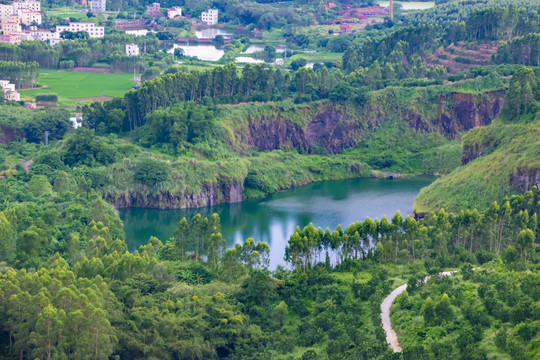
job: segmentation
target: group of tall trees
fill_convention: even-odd
[[[540,192],[535,188],[521,195],[516,195],[502,201],[502,206],[495,202],[488,208],[481,212],[476,209],[461,211],[457,213],[447,213],[443,208],[436,214],[430,214],[425,218],[417,220],[408,215],[405,219],[398,211],[389,222],[386,217],[374,221],[369,218],[352,224],[343,229],[339,225],[335,230],[316,228],[311,224],[302,229],[298,227],[291,236],[285,253],[286,260],[299,270],[304,271],[323,261],[329,266],[333,254],[337,263],[351,259],[374,258],[380,261],[408,262],[415,259],[429,257],[434,251],[442,255],[455,253],[459,247],[472,252],[484,251],[494,253],[512,252],[516,248],[522,261],[526,259],[533,249],[537,238]]]
[[[492,7],[472,12],[469,16],[466,21],[458,22],[453,22],[445,29],[444,40],[449,43],[468,40],[471,41],[508,39],[513,37],[520,36],[540,31],[540,17],[536,10],[528,11],[524,8],[518,8],[516,4],[512,4],[507,7]]]
[[[528,113],[540,98],[540,70],[536,68],[524,67],[513,76],[510,82],[510,85],[506,94],[506,100],[502,112],[506,119],[515,120],[520,116]]]
[[[15,85],[17,89],[34,87],[36,83],[39,76],[39,64],[36,62],[29,62],[7,61],[0,61],[0,79],[8,80]]]
[[[110,65],[113,71],[133,72],[133,70],[140,71],[144,63],[142,56],[125,56],[125,44],[137,44],[141,50],[141,53],[156,54],[159,50],[159,40],[151,33],[147,36],[137,36],[117,32],[106,34],[103,38],[92,38],[61,42],[54,47],[44,41],[23,41],[20,45],[0,43],[0,60],[7,61],[37,62],[41,68],[49,68],[53,69],[68,68],[75,66],[84,67],[99,62]]]
[[[508,41],[502,41],[499,45],[496,55],[494,57],[494,61],[500,64],[504,63],[519,64],[529,66],[540,66],[540,33],[533,33],[522,36],[516,37]]]

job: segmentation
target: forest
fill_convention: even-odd
[[[540,117],[539,20],[537,3],[464,0],[441,2],[429,11],[405,14],[363,32],[336,36],[332,43],[342,54],[341,60],[306,68],[306,60],[295,59],[286,69],[262,64],[214,66],[195,70],[181,64],[153,77],[171,64],[160,52],[158,37],[109,33],[102,39],[81,39],[51,47],[42,43],[0,44],[0,73],[21,87],[33,87],[41,68],[67,68],[105,62],[119,72],[152,64],[140,87],[112,100],[77,104],[83,118],[81,128],[72,128],[70,107],[57,106],[31,110],[14,101],[0,103],[0,359],[258,359],[299,360],[322,359],[524,359],[540,359],[540,191],[538,187]],[[254,236],[232,242],[224,234],[224,222],[216,212],[177,217],[170,238],[149,237],[143,244],[132,249],[117,207],[136,206],[179,209],[257,198],[311,182],[368,177],[400,178],[420,174],[438,175],[433,183],[419,191],[412,213],[396,212],[324,228],[316,223],[295,223],[287,235],[282,265],[270,266],[271,245]],[[303,41],[293,28],[311,24],[325,12],[322,1],[185,1],[181,4],[193,15],[213,5],[227,18],[270,29],[285,27],[291,41]],[[408,285],[391,305],[390,318],[402,351],[392,351],[382,324],[381,304],[394,289]],[[141,58],[125,59],[123,45],[134,42],[147,50]],[[148,2],[112,2],[112,6],[137,9]],[[464,59],[492,44],[487,57]],[[303,6],[303,12],[291,12],[292,6]]]

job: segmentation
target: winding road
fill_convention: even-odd
[[[392,329],[391,325],[390,314],[390,309],[394,300],[407,289],[407,283],[398,287],[391,292],[383,301],[381,305],[381,316],[383,328],[386,334],[386,342],[394,352],[401,352],[402,350],[399,344],[396,332]],[[457,271],[446,271],[438,274],[439,277],[453,275]],[[423,284],[428,281],[432,277],[427,275],[422,281]]]

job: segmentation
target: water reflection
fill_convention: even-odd
[[[215,211],[221,218],[223,236],[227,241],[227,246],[231,247],[236,243],[242,243],[245,238],[252,237],[256,240],[268,242],[270,249],[270,264],[272,268],[279,264],[284,264],[284,250],[288,240],[297,225],[303,227],[312,222],[315,226],[335,228],[339,224],[345,227],[350,223],[370,217],[374,219],[384,216],[391,217],[398,209],[405,216],[413,211],[413,202],[420,189],[433,181],[434,177],[420,177],[406,180],[360,179],[321,182],[300,187],[259,200],[248,200],[240,203],[185,210],[168,210],[133,208],[120,210],[120,216],[124,220],[128,247],[132,252],[140,245],[146,243],[150,236],[155,236],[164,241],[171,237],[179,220],[183,217],[190,218],[198,213],[205,217],[210,217]]]
[[[199,45],[201,44],[193,45],[182,45],[174,44],[173,48],[170,49],[166,52],[173,53],[175,48],[181,48],[183,51],[185,56],[192,56],[196,57],[201,60],[208,61],[218,61],[224,54],[224,50],[219,49],[212,45]]]

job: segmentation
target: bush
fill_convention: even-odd
[[[141,164],[137,168],[134,175],[134,179],[148,186],[153,186],[164,181],[168,180],[170,173],[170,169],[168,164],[163,162],[158,161],[150,158],[147,158],[142,160]]]
[[[44,94],[42,95],[36,95],[35,98],[36,102],[58,102],[58,96],[55,94]]]

